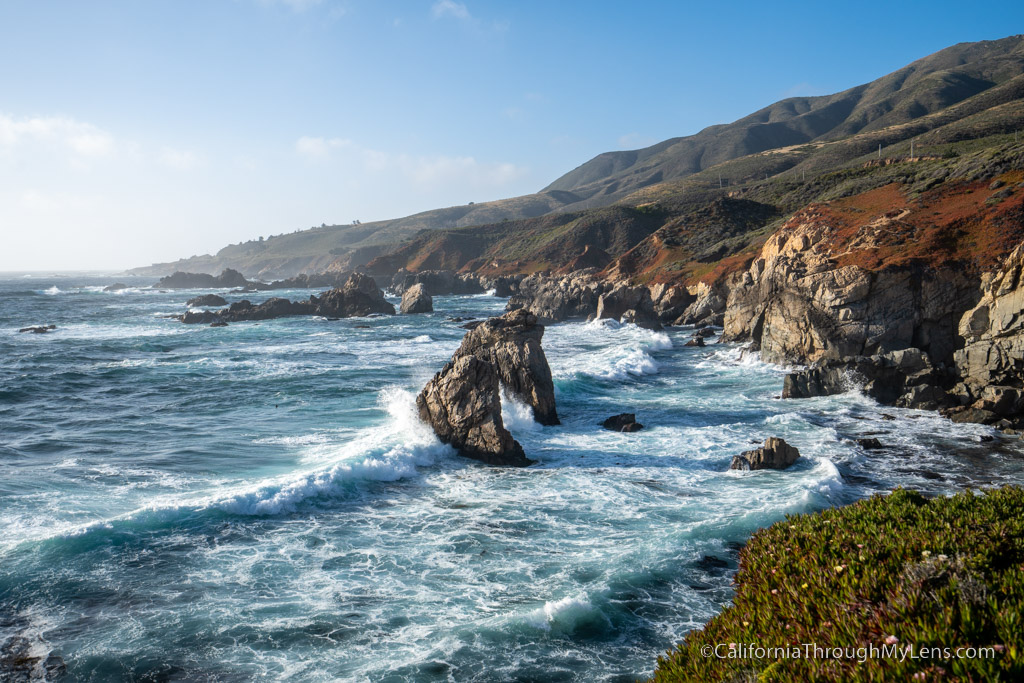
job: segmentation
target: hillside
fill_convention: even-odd
[[[913,140],[915,157],[966,153],[978,147],[972,140],[996,145],[1024,125],[1024,35],[999,40],[959,44],[930,55],[884,77],[834,95],[785,99],[732,123],[713,126],[691,136],[671,139],[641,150],[605,153],[569,172],[537,194],[429,211],[398,219],[346,226],[326,226],[226,247],[217,253],[133,270],[139,274],[161,275],[177,270],[216,273],[230,266],[251,277],[280,278],[307,271],[348,270],[368,263],[372,272],[384,275],[398,269],[448,268],[494,273],[562,270],[585,264],[602,267],[658,232],[670,250],[675,248],[670,232],[687,231],[690,224],[711,225],[699,215],[712,202],[737,193],[766,205],[752,214],[768,220],[796,210],[805,204],[851,191],[830,175],[874,162],[883,164],[908,157]],[[750,215],[722,227],[722,238],[705,245],[689,245],[678,256],[708,263],[713,247],[720,258],[746,247]],[[745,195],[768,184],[757,201]],[[717,210],[729,214],[732,209],[720,204]],[[576,261],[590,245],[585,261]],[[651,275],[650,264],[640,269]]]

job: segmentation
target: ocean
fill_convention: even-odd
[[[841,505],[901,486],[936,495],[1024,480],[1023,450],[1015,439],[982,440],[989,427],[952,424],[934,413],[882,407],[854,392],[820,399],[780,400],[785,368],[767,365],[738,345],[683,346],[693,329],[650,331],[605,320],[549,325],[542,342],[554,375],[561,426],[540,427],[515,400],[502,403],[506,424],[536,465],[523,469],[492,468],[457,456],[415,417],[414,396],[451,355],[466,333],[452,317],[498,315],[507,302],[491,295],[434,297],[434,314],[351,319],[291,318],[210,328],[167,319],[201,290],[151,290],[153,279],[75,275],[0,275],[0,650],[20,641],[40,660],[61,658],[65,680],[516,681],[632,681],[651,674],[657,657],[728,604],[739,548],[755,530],[793,515]],[[730,472],[730,459],[775,435],[798,447],[803,457],[788,471]],[[600,428],[603,418],[632,411],[645,430],[623,435]],[[312,289],[227,295],[228,300],[308,297]],[[887,448],[864,451],[853,438],[876,436]],[[17,333],[18,327],[54,323],[50,334]],[[117,279],[132,285],[116,293],[102,290]]]

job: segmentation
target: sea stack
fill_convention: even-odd
[[[495,465],[524,466],[532,463],[504,426],[501,415],[500,391],[503,385],[509,394],[531,406],[535,421],[545,425],[559,424],[550,369],[541,346],[544,327],[539,324],[535,315],[524,309],[518,309],[499,317],[489,319],[469,332],[452,358],[423,389],[416,400],[421,419],[430,425],[440,439],[456,448],[461,455]]]
[[[407,289],[403,293],[400,306],[401,313],[406,314],[427,313],[433,311],[432,298],[422,283],[416,283]]]

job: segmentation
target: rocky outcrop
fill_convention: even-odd
[[[202,307],[225,306],[228,304],[227,300],[220,296],[215,294],[208,294],[191,298],[186,303],[187,306],[194,307]]]
[[[320,297],[312,296],[306,301],[291,301],[276,296],[257,305],[245,300],[233,303],[227,308],[214,311],[189,311],[180,317],[181,321],[188,324],[266,320],[283,317],[305,315],[318,315],[330,318],[355,317],[376,314],[395,314],[394,306],[385,299],[372,277],[357,272],[349,277],[344,286],[322,293]]]
[[[950,400],[941,385],[949,380],[935,368],[925,353],[918,349],[911,348],[867,357],[861,356],[840,360],[825,360],[809,368],[785,376],[782,398],[805,398],[838,394],[858,388],[881,404],[923,409],[936,409],[950,404]]]
[[[985,387],[1004,387],[1017,390],[1024,386],[1024,282],[1021,277],[1024,272],[1024,244],[1016,248],[997,272],[983,276],[981,286],[981,297],[977,305],[965,312],[959,322],[958,331],[965,345],[953,355],[963,383],[963,389],[969,399],[980,400]]]
[[[521,447],[505,428],[501,416],[501,389],[530,406],[536,421],[546,425],[558,424],[553,382],[541,345],[544,328],[533,314],[523,309],[517,309],[497,318],[489,319],[468,333],[453,357],[422,390],[416,400],[421,419],[432,427],[438,438],[456,448],[462,455],[496,465],[524,466],[530,464]]]
[[[433,311],[432,298],[422,283],[417,283],[403,292],[400,308],[401,313],[406,314],[427,313]]]
[[[129,288],[129,285],[121,282],[117,282],[107,286],[102,290],[105,292],[115,292],[123,290]]]
[[[251,284],[239,271],[228,268],[224,270],[220,275],[216,276],[204,273],[188,273],[179,271],[158,281],[153,287],[164,289],[220,288],[245,287]]]
[[[721,285],[711,285],[701,282],[687,290],[690,302],[673,322],[674,325],[722,326],[724,322],[724,315],[727,303],[727,292]]]
[[[734,457],[730,465],[730,469],[745,470],[776,469],[785,469],[795,463],[800,456],[798,449],[790,445],[781,438],[771,437],[765,441],[763,446]]]
[[[561,277],[554,277],[547,274],[536,274],[526,277],[519,283],[517,293],[511,296],[507,305],[507,310],[528,309],[536,315],[539,321],[545,324],[573,319],[587,319],[593,317],[597,311],[599,297],[610,288],[608,284],[594,279],[594,273],[588,269]]]
[[[669,324],[683,316],[687,309],[696,299],[696,295],[690,292],[688,288],[680,285],[656,284],[650,288],[650,294],[655,312],[660,320],[665,324]]]
[[[56,329],[56,325],[51,324],[44,326],[33,326],[22,328],[17,331],[20,333],[25,333],[44,334]]]
[[[635,432],[644,428],[644,425],[637,422],[635,414],[629,413],[623,413],[608,418],[601,423],[603,428],[613,431],[620,432]]]
[[[624,284],[620,284],[599,296],[595,313],[595,317],[599,319],[612,319],[632,323],[644,328],[657,330],[663,329],[658,315],[655,311],[650,290],[645,286],[631,286]]]
[[[471,274],[462,274],[447,270],[422,270],[414,273],[401,269],[392,277],[389,289],[396,294],[401,295],[407,290],[418,284],[423,286],[428,294],[435,296],[455,294],[479,294],[485,291],[478,276]]]
[[[729,281],[723,337],[733,341],[751,340],[760,348],[763,359],[770,362],[807,362],[865,356],[912,347],[923,349],[936,363],[948,360],[957,346],[956,321],[977,297],[975,283],[954,265],[938,269],[915,263],[872,270],[853,264],[840,266],[830,242],[835,241],[835,229],[829,221],[810,210],[799,214],[767,241],[747,271],[733,275]],[[864,251],[883,240],[890,223],[877,221],[864,226],[857,247]]]
[[[316,306],[316,314],[328,317],[354,317],[374,314],[395,315],[395,307],[386,300],[383,293],[377,285],[373,277],[362,273],[353,273],[342,287],[323,292],[320,297],[311,297],[310,301]]]

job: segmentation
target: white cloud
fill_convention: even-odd
[[[461,20],[471,20],[472,18],[465,4],[454,2],[454,0],[438,0],[432,7],[432,15],[437,18],[449,15]]]
[[[116,144],[112,135],[93,125],[65,117],[34,117],[17,119],[0,114],[0,147],[13,148],[32,143],[41,143],[70,150],[77,157],[100,157],[110,155],[113,151]]]
[[[161,151],[157,158],[158,162],[163,165],[172,169],[185,171],[194,169],[201,164],[201,159],[198,154],[190,150],[178,149],[170,147],[164,147]]]
[[[338,138],[333,138],[313,137],[303,136],[298,139],[295,144],[296,151],[302,156],[312,159],[324,159],[328,157],[332,149],[347,147],[353,144],[349,140]]]

